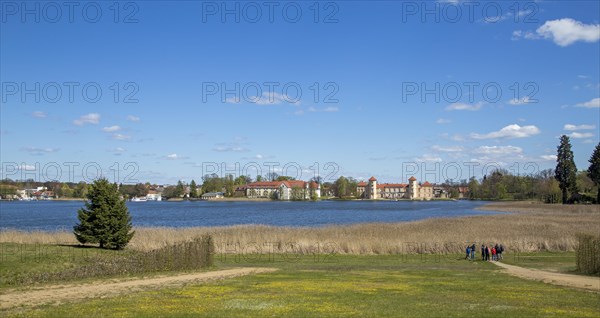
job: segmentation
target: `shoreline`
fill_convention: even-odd
[[[320,227],[301,227],[254,225],[238,225],[215,227],[135,227],[136,234],[127,248],[138,250],[151,250],[176,242],[186,241],[198,235],[211,234],[214,238],[217,253],[246,253],[251,249],[271,247],[271,252],[285,253],[291,248],[302,253],[311,253],[319,246],[328,246],[335,249],[336,254],[394,254],[417,253],[450,253],[463,252],[465,243],[488,244],[501,243],[510,251],[573,251],[577,245],[576,234],[581,233],[595,234],[600,226],[600,209],[598,205],[569,205],[549,204],[515,201],[509,202],[493,202],[475,208],[479,210],[501,212],[497,214],[422,219],[414,221],[389,223],[363,223],[344,225],[328,225]],[[54,232],[3,230],[0,234],[0,243],[62,244],[78,244],[71,232]]]

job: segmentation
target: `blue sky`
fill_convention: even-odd
[[[373,175],[386,182],[400,182],[412,175],[435,182],[481,175],[487,168],[499,166],[522,174],[553,167],[559,135],[570,134],[578,168],[583,170],[599,138],[600,114],[600,5],[598,1],[474,2],[351,1],[333,2],[281,2],[269,12],[269,2],[145,1],[114,4],[110,2],[76,2],[70,18],[68,6],[59,1],[59,9],[45,2],[26,2],[2,2],[0,41],[2,177],[50,179],[60,170],[62,180],[93,177],[97,166],[110,180],[167,183],[195,179],[210,171],[241,173],[245,164],[257,163],[263,175],[271,168],[306,180],[316,173],[335,179],[340,175],[367,178]]]

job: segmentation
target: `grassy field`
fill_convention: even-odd
[[[393,224],[370,224],[317,228],[298,228],[255,226],[240,226],[216,228],[154,228],[136,229],[136,235],[131,245],[124,251],[115,252],[69,245],[75,243],[71,233],[62,233],[3,231],[0,235],[0,296],[16,289],[43,288],[49,284],[132,279],[157,275],[173,275],[176,271],[135,274],[120,273],[86,279],[64,276],[81,267],[93,268],[98,259],[117,258],[188,240],[195,235],[211,233],[215,239],[214,270],[241,267],[266,267],[279,268],[277,272],[158,290],[144,290],[117,297],[73,302],[0,312],[2,316],[45,317],[116,316],[121,317],[168,316],[295,316],[299,317],[346,316],[399,316],[414,317],[469,316],[474,315],[516,317],[600,317],[600,293],[577,290],[509,276],[498,267],[488,262],[462,260],[465,242],[488,243],[503,243],[507,249],[504,255],[504,263],[530,268],[567,273],[574,273],[576,233],[594,233],[600,226],[600,209],[596,206],[569,206],[522,203],[495,203],[484,208],[512,213],[447,219],[435,219]]]
[[[531,317],[597,317],[600,313],[600,294],[575,290],[517,278],[504,274],[493,264],[479,261],[473,262],[461,260],[461,255],[447,255],[440,257],[429,255],[289,255],[272,254],[234,257],[227,255],[216,258],[218,268],[255,266],[280,268],[277,272],[183,287],[133,293],[125,296],[52,306],[47,306],[25,311],[5,313],[9,316],[46,317],[116,316],[122,317],[167,316],[243,317],[252,316],[277,316],[281,315],[301,317],[346,316],[394,316],[415,317],[480,316]]]
[[[505,263],[522,267],[570,274],[576,274],[576,258],[574,252],[525,252],[513,254],[511,257],[507,257],[502,261]]]
[[[33,280],[43,283],[48,276],[89,264],[99,257],[118,257],[130,252],[126,251],[117,251],[105,250],[94,248],[82,248],[66,245],[36,244],[0,243],[0,289],[10,287],[22,287],[25,285],[31,285]]]

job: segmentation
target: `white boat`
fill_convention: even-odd
[[[147,200],[147,198],[145,197],[135,197],[130,200],[133,202],[146,202]]]

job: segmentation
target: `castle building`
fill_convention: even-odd
[[[248,198],[271,198],[281,200],[309,200],[314,197],[319,198],[321,197],[321,186],[316,182],[307,182],[300,180],[291,180],[287,181],[269,181],[253,182],[245,185],[243,190]]]
[[[418,183],[416,178],[414,176],[408,179],[408,184],[402,183],[397,184],[391,183],[386,183],[378,184],[376,177],[372,177],[366,182],[359,182],[357,185],[357,195],[362,198],[369,199],[402,199],[425,200],[429,200],[434,198],[433,185],[427,181],[421,184]]]

